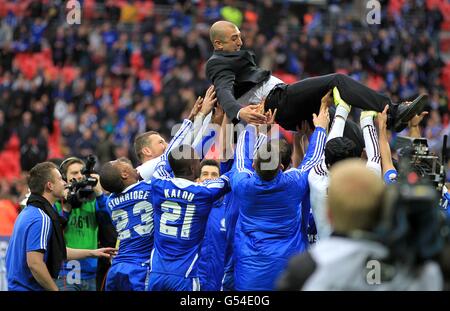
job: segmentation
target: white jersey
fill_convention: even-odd
[[[328,169],[326,166],[324,158],[322,158],[321,162],[310,170],[309,174],[308,179],[310,190],[310,202],[317,230],[318,239],[323,239],[329,236],[332,231],[331,226],[328,220],[326,203],[328,194],[327,193],[328,186],[329,182],[328,173]]]
[[[167,157],[171,150],[180,145],[186,138],[191,133],[193,124],[189,119],[185,119],[180,127],[168,145],[166,149],[163,154],[153,159],[147,161],[142,164],[136,168],[138,172],[143,180],[148,181],[152,178],[153,174],[158,163],[162,161],[167,159]]]
[[[157,164],[162,161],[162,155],[158,157],[145,162],[136,168],[136,169],[143,180],[147,181],[151,180]]]

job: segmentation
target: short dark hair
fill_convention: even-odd
[[[112,162],[106,162],[102,167],[100,173],[100,183],[103,189],[111,193],[120,193],[125,189],[125,185],[121,177],[121,173],[118,167],[112,164]]]
[[[330,140],[326,143],[325,150],[325,162],[328,168],[337,162],[349,158],[359,158],[356,145],[353,141],[346,137],[337,137]]]
[[[255,165],[255,170],[259,177],[264,180],[267,181],[273,180],[277,175],[279,171],[279,167],[281,162],[280,145],[280,140],[276,139],[277,140],[272,140],[260,146],[260,148],[258,149],[256,157],[254,161]],[[271,168],[265,167],[270,164]]]
[[[194,161],[198,161],[198,157],[194,149],[189,145],[184,144],[174,148],[168,155],[168,161],[175,176],[186,176],[191,174],[191,166]],[[199,174],[199,172],[194,172],[195,176]]]
[[[135,153],[138,158],[138,159],[142,161],[143,156],[142,149],[146,146],[148,145],[148,138],[152,135],[159,135],[159,133],[155,131],[147,131],[136,136],[135,140],[134,141],[134,149]]]
[[[207,159],[203,160],[200,164],[200,172],[204,166],[214,166],[218,168],[219,170],[219,174],[220,172],[220,163],[219,165],[218,161],[211,159]]]
[[[52,170],[58,168],[54,163],[50,162],[43,162],[36,165],[30,170],[28,180],[28,184],[31,193],[40,195],[44,194],[46,184],[50,181],[54,183],[54,177],[52,174]]]

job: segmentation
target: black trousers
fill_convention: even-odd
[[[345,125],[344,129],[343,136],[348,138],[354,142],[356,146],[356,154],[360,155],[365,147],[364,137],[363,135],[362,128],[361,130],[360,125],[349,119],[347,119]],[[333,106],[329,108],[330,118],[330,128],[331,126],[335,116],[335,107]]]
[[[331,74],[322,76],[305,79],[289,85],[285,84],[279,84],[273,88],[266,99],[265,109],[278,109],[277,113],[276,120],[282,127],[288,130],[295,130],[302,120],[307,120],[311,122],[313,113],[318,113],[321,103],[321,98],[331,89],[336,86],[339,90],[342,99],[352,106],[360,108],[364,110],[372,110],[381,112],[387,104],[391,104],[390,98],[373,90],[351,78],[342,74]]]

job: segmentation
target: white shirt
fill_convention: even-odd
[[[262,83],[256,85],[236,100],[243,108],[249,104],[258,104],[264,100],[272,89],[278,84],[283,83],[283,81],[271,75],[269,79]],[[237,117],[239,120],[239,112]]]
[[[310,190],[310,202],[316,226],[317,230],[318,240],[323,239],[329,237],[332,231],[331,226],[328,220],[327,206],[326,205],[328,195],[327,192],[329,183],[328,170],[325,163],[325,159],[322,158],[321,162],[310,170],[308,177],[308,179]]]
[[[162,155],[158,157],[145,162],[136,168],[136,169],[143,180],[147,181],[151,180],[152,177],[155,171],[155,169],[157,165],[161,160],[162,162]]]

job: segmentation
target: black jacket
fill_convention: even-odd
[[[270,71],[261,69],[256,65],[254,52],[245,50],[234,52],[229,52],[215,51],[206,64],[206,74],[208,79],[214,84],[217,98],[219,103],[222,107],[227,115],[235,124],[239,121],[236,118],[237,114],[241,107],[236,100],[256,85],[268,79],[272,75]]]

